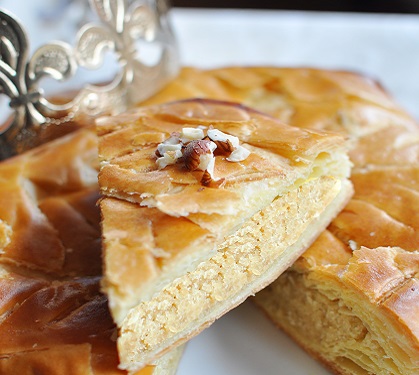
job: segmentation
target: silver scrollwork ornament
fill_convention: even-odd
[[[10,106],[13,110],[13,116],[7,123],[2,125],[0,129],[0,158],[2,159],[34,146],[38,130],[41,124],[47,124],[50,116],[63,117],[69,113],[66,106],[55,106],[42,96],[42,91],[38,89],[37,84],[40,79],[45,76],[50,76],[57,80],[63,80],[74,74],[76,64],[70,47],[64,43],[54,42],[37,50],[29,61],[28,58],[29,49],[27,35],[16,19],[5,11],[0,11],[0,93],[10,98]]]
[[[52,42],[42,46],[29,58],[28,37],[18,21],[6,11],[0,10],[0,93],[9,97],[13,115],[9,122],[0,126],[0,160],[35,146],[38,142],[41,131],[51,125],[58,126],[81,117],[94,118],[104,113],[109,114],[121,112],[154,94],[178,73],[179,65],[177,48],[168,18],[167,2],[160,0],[155,1],[99,0],[90,0],[90,5],[99,21],[85,25],[79,30],[74,47],[62,42]],[[92,70],[98,70],[104,63],[106,52],[113,53],[118,62],[118,70],[113,78],[109,82],[100,84],[88,83],[77,93],[73,99],[65,103],[55,104],[44,97],[43,92],[38,86],[39,80],[46,76],[62,82],[72,77],[80,67]],[[157,60],[151,64],[144,62],[140,42],[153,45],[159,52]]]

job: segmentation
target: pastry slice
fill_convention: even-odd
[[[99,198],[97,183],[97,137],[92,131],[80,130],[16,157],[0,163],[0,375],[31,374],[54,375],[123,375],[128,373],[118,369],[118,357],[114,336],[116,327],[109,312],[107,298],[99,289],[102,271],[101,252],[100,214],[96,203]],[[172,375],[176,370],[180,352],[170,352],[158,366],[148,366],[136,375]]]
[[[195,99],[139,108],[118,117],[103,118],[98,121],[100,170],[99,183],[103,198],[100,202],[104,251],[104,270],[103,289],[108,296],[111,313],[119,329],[118,346],[121,368],[136,371],[201,331],[219,317],[270,283],[295,261],[344,206],[352,194],[352,187],[348,179],[350,170],[345,141],[341,136],[290,127],[268,116],[245,107],[224,102]]]

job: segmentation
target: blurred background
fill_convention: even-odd
[[[419,64],[419,0],[219,0],[158,0],[169,2],[173,7],[171,14],[172,25],[177,39],[182,65],[209,68],[232,65],[308,66],[329,69],[348,70],[362,73],[377,80],[391,93],[402,106],[419,119],[419,76],[417,68]],[[40,1],[0,0],[0,6],[17,15],[29,33],[31,54],[41,45],[56,39],[74,44],[77,31],[88,21],[97,19],[89,9],[89,0],[44,0]],[[106,79],[114,75],[119,66],[115,54],[108,52],[105,65],[94,71],[78,70],[74,78],[65,82],[66,88]],[[63,83],[45,79],[41,85],[47,94],[62,90]],[[126,0],[128,4],[150,2],[155,0]],[[150,51],[142,44],[141,53],[144,57]],[[99,4],[108,0],[95,0]]]
[[[172,0],[173,6],[182,7],[224,8],[238,8],[261,9],[303,10],[320,11],[358,12],[387,13],[419,13],[419,0],[392,0],[388,1],[382,0],[323,0],[319,1],[307,0],[260,0],[256,1],[252,0]]]

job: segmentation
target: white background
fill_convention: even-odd
[[[335,69],[347,69],[359,72],[378,79],[403,107],[419,119],[419,16],[395,15],[348,14],[303,12],[174,9],[172,13],[173,26],[178,39],[183,64],[207,68],[234,65],[310,66]],[[290,374],[307,375],[322,375],[329,374],[267,320],[249,301],[225,316],[211,327],[192,340],[187,346],[177,375],[286,375]],[[55,33],[42,33],[33,17],[35,2],[25,2],[24,8],[22,0],[0,0],[0,5],[18,14],[28,29],[32,40],[37,43],[69,36],[61,21],[55,25]]]

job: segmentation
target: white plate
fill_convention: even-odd
[[[325,375],[330,374],[324,368],[310,357],[288,337],[271,323],[258,308],[249,301],[246,302],[217,321],[209,328],[193,339],[187,344],[177,375],[295,375]]]

